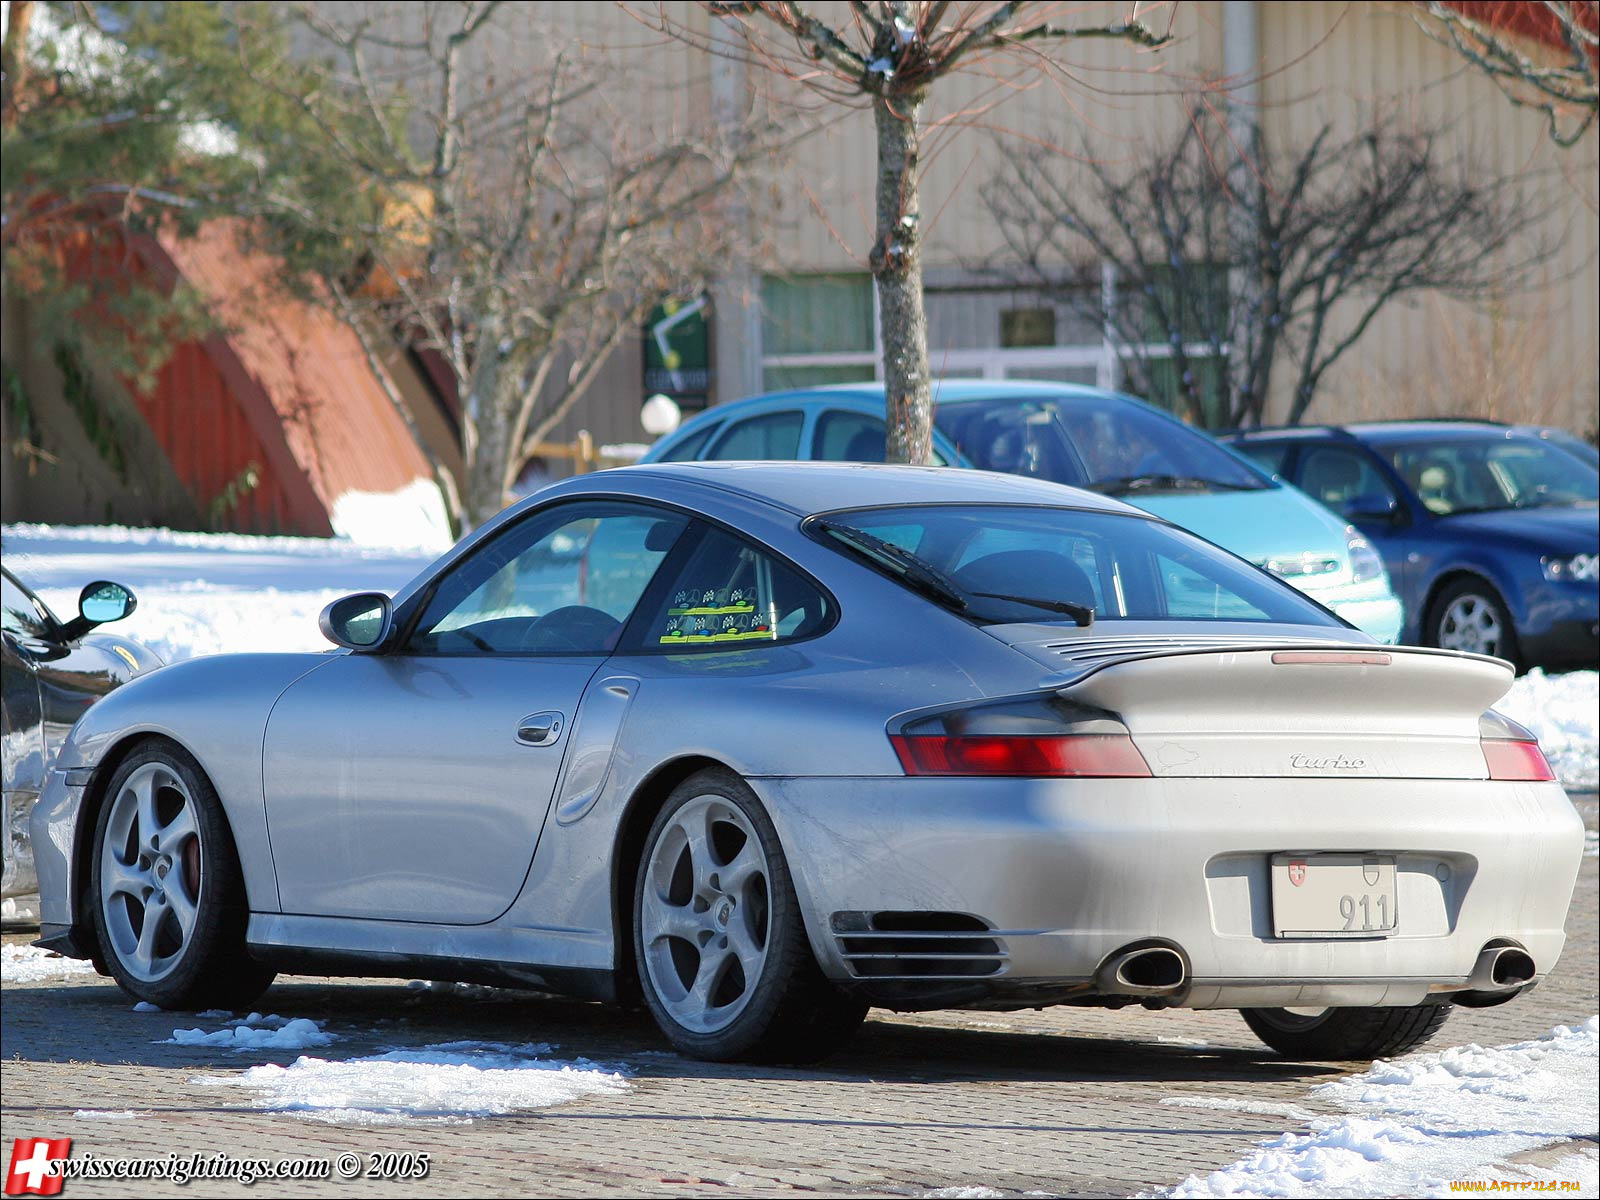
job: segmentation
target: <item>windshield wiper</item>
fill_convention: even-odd
[[[1069,602],[1006,594],[982,592],[970,592],[972,596],[994,599],[1029,606],[1060,613],[1072,617],[1078,627],[1088,627],[1092,625],[1095,617],[1094,607]]]
[[[1133,492],[1156,491],[1206,491],[1217,490],[1234,491],[1257,490],[1254,486],[1201,477],[1151,473],[1089,483],[1087,489],[1106,495],[1119,495]]]
[[[966,612],[971,608],[966,596],[993,599],[1031,606],[1068,615],[1082,628],[1091,625],[1094,619],[1094,608],[1069,602],[989,592],[965,592],[936,567],[900,546],[853,527],[829,521],[817,521],[814,525],[863,557],[889,567],[910,586],[956,612]]]
[[[816,527],[867,559],[889,568],[916,590],[956,612],[964,612],[970,607],[959,588],[936,568],[902,547],[850,526],[824,520],[815,522]]]

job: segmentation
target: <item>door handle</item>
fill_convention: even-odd
[[[516,733],[516,738],[522,744],[532,746],[543,746],[552,744],[559,738],[563,723],[562,713],[557,712],[542,712],[525,717],[520,721]]]

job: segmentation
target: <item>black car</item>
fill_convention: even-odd
[[[1406,606],[1404,641],[1499,656],[1523,667],[1594,668],[1600,656],[1600,477],[1591,461],[1561,437],[1486,421],[1396,421],[1242,431],[1222,437],[1259,466],[1297,486],[1353,523],[1383,556],[1392,584]]]
[[[127,617],[137,604],[131,591],[119,584],[101,580],[88,584],[80,593],[78,617],[64,623],[9,571],[0,567],[0,612],[3,616],[3,693],[0,697],[0,763],[3,767],[4,810],[3,883],[6,922],[29,919],[29,904],[18,900],[37,890],[28,835],[28,817],[42,787],[45,775],[70,727],[91,704],[120,684],[162,665],[160,658],[139,643],[116,635],[92,632],[97,626]]]

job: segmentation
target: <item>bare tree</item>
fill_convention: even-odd
[[[921,259],[922,217],[919,193],[926,102],[938,81],[957,72],[984,71],[998,78],[1053,69],[1041,46],[1080,39],[1113,39],[1149,49],[1167,41],[1140,21],[1137,2],[1129,5],[1126,18],[1099,24],[1076,24],[1084,6],[1060,3],[857,0],[848,5],[847,17],[832,23],[796,1],[701,0],[714,17],[730,24],[749,60],[812,90],[832,103],[871,106],[876,132],[875,234],[866,259],[877,286],[888,424],[887,459],[893,462],[929,462],[932,425],[931,385]],[[717,53],[727,50],[670,17],[664,4],[645,19],[662,31]]]
[[[1392,119],[1372,117],[1346,136],[1327,126],[1303,145],[1279,150],[1260,138],[1248,166],[1256,186],[1230,191],[1227,165],[1238,151],[1211,110],[1197,107],[1179,137],[1118,167],[1085,150],[1076,161],[1046,150],[1022,151],[983,189],[985,202],[1021,268],[1022,279],[1108,332],[1136,389],[1150,396],[1174,387],[1185,416],[1199,424],[1259,424],[1280,370],[1293,371],[1290,424],[1306,416],[1326,375],[1390,304],[1427,292],[1478,302],[1527,287],[1560,251],[1560,242],[1542,232],[1549,208],[1535,200],[1530,176],[1499,174],[1449,152],[1441,129],[1405,129]],[[1230,297],[1229,274],[1249,284]]]
[[[1448,46],[1476,68],[1488,75],[1515,105],[1534,109],[1544,114],[1551,139],[1563,147],[1573,147],[1595,123],[1600,110],[1600,0],[1425,0],[1418,4],[1418,23],[1429,36]]]
[[[500,510],[523,462],[590,390],[606,360],[663,298],[702,290],[713,273],[742,250],[736,224],[721,219],[719,206],[764,151],[766,131],[638,121],[611,107],[607,88],[633,87],[629,74],[598,50],[553,27],[551,14],[489,0],[453,1],[339,10],[311,3],[295,6],[297,56],[272,69],[250,58],[254,82],[301,105],[314,124],[315,153],[371,203],[365,213],[325,209],[279,192],[257,196],[262,229],[289,261],[329,280],[334,300],[376,363],[397,335],[440,356],[459,390],[465,477],[458,488],[441,462],[433,465],[453,510],[472,525]],[[493,46],[516,47],[514,83],[497,82],[494,72],[514,65]],[[241,12],[240,41],[247,46],[256,31]]]

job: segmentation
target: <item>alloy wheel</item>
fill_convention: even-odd
[[[162,763],[151,762],[130,773],[110,802],[111,808],[100,853],[101,911],[105,928],[121,966],[135,979],[149,983],[162,979],[176,967],[192,939],[198,917],[202,880],[201,835],[195,801],[181,777]]]
[[[708,795],[691,799],[672,814],[649,849],[639,916],[644,969],[663,1008],[675,1023],[696,1034],[716,1033],[732,1024],[748,1004],[766,965],[771,930],[770,869],[763,846],[746,814],[720,796]]]
[[[1502,618],[1497,606],[1491,601],[1477,593],[1466,593],[1455,598],[1446,608],[1440,621],[1438,643],[1441,647],[1464,652],[1491,655],[1499,655],[1504,638]]]

